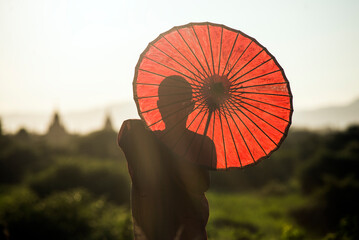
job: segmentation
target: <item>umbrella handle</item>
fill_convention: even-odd
[[[202,135],[206,136],[207,134],[208,129],[209,125],[213,112],[214,111],[210,109],[209,111],[209,115],[207,120],[204,132],[204,134]]]

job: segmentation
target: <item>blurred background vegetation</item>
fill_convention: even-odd
[[[43,135],[33,134],[22,128],[15,134],[5,134],[0,130],[0,240],[35,239],[110,239],[125,240],[133,238],[129,201],[130,183],[126,161],[116,142],[117,134],[113,129],[109,117],[105,123],[103,129],[86,135],[77,135],[69,134],[61,123],[59,114],[55,114],[47,133]],[[210,218],[207,228],[209,239],[230,240],[270,239],[289,240],[316,239],[328,240],[341,239],[359,239],[359,206],[359,126],[353,125],[344,130],[338,131],[330,130],[318,132],[292,128],[280,149],[268,159],[255,166],[239,170],[211,172],[211,188],[207,195],[210,205]]]

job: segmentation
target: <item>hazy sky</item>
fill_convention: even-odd
[[[177,1],[132,1],[48,0],[0,0],[0,114],[26,112],[52,112],[55,107],[63,112],[87,109],[128,100],[132,100],[132,83],[135,66],[140,55],[147,45],[161,33],[177,25],[206,21],[223,24],[238,29],[255,38],[273,54],[284,69],[293,91],[295,109],[311,109],[328,105],[337,105],[347,103],[359,97],[359,1],[340,0],[334,1],[325,0],[291,1],[227,1],[223,0],[209,1],[185,0]]]

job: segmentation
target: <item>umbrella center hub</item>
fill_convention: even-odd
[[[203,89],[203,93],[205,97],[208,107],[213,110],[218,109],[219,109],[222,104],[229,98],[229,88],[230,84],[228,78],[225,76],[213,75],[205,80],[204,82]]]

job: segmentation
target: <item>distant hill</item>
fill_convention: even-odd
[[[293,115],[293,126],[301,127],[314,128],[316,129],[321,128],[344,128],[351,124],[359,124],[359,99],[347,105],[341,106],[326,107],[314,110],[306,111],[295,111]]]
[[[60,112],[60,117],[67,130],[72,133],[87,133],[92,131],[101,129],[105,122],[105,118],[108,113],[111,117],[112,123],[115,129],[119,129],[123,121],[130,118],[139,118],[135,104],[133,101],[129,101],[121,103],[109,105],[102,108],[98,108],[75,112],[64,113]],[[293,118],[293,126],[315,129],[328,128],[344,128],[350,124],[356,123],[359,124],[359,99],[348,105],[322,108],[316,110],[304,111],[294,111]],[[18,131],[19,128],[24,127],[31,132],[44,133],[46,132],[52,118],[52,113],[47,114],[16,114],[0,115],[4,132],[12,133]]]

